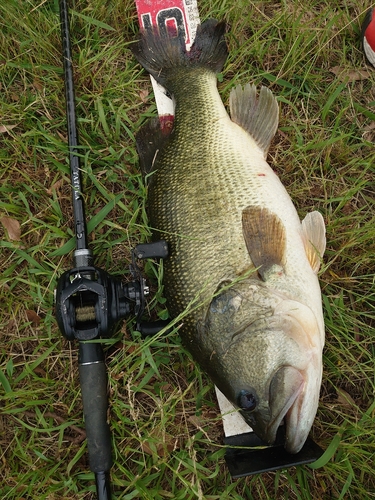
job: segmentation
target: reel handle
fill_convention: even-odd
[[[170,322],[170,320],[154,320],[156,321],[145,322],[143,321],[137,324],[136,329],[138,331],[141,333],[142,338],[146,338],[146,337],[155,335],[168,325]]]

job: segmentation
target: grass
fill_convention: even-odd
[[[175,332],[142,343],[128,322],[115,339],[106,342],[114,461],[112,478],[116,499],[180,499],[366,499],[375,497],[374,354],[375,297],[374,278],[375,70],[366,64],[359,42],[360,25],[367,3],[314,0],[263,1],[203,0],[198,4],[202,18],[215,17],[228,21],[230,54],[219,87],[225,103],[233,85],[250,81],[270,87],[281,103],[280,127],[268,159],[285,184],[302,218],[310,210],[319,209],[326,220],[328,245],[321,274],[327,337],[324,355],[324,373],[319,410],[312,431],[313,437],[327,452],[313,467],[304,466],[232,481],[225,466],[221,424],[211,383],[182,348]],[[57,1],[9,0],[0,4],[0,216],[19,222],[19,238],[0,225],[0,390],[1,496],[5,499],[94,499],[93,475],[88,470],[77,367],[77,349],[62,338],[55,324],[52,295],[60,272],[71,267],[72,223]],[[145,211],[145,191],[138,169],[133,135],[147,117],[156,112],[148,78],[133,59],[127,47],[138,30],[135,8],[131,0],[77,0],[72,9],[72,32],[80,138],[82,146],[85,192],[91,232],[90,241],[97,265],[129,280],[127,268],[133,246],[150,238]],[[158,265],[148,262],[144,268],[152,284],[151,316],[166,316]]]

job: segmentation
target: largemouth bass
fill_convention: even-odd
[[[298,452],[306,440],[317,411],[322,374],[322,353],[324,342],[324,326],[320,290],[317,274],[325,246],[325,228],[322,216],[317,212],[309,213],[301,223],[290,197],[278,178],[266,161],[267,151],[278,126],[278,104],[271,92],[263,86],[258,97],[253,85],[235,86],[230,95],[230,118],[218,93],[216,74],[221,71],[227,56],[224,23],[209,20],[198,27],[195,43],[188,53],[182,39],[166,35],[162,37],[154,31],[144,31],[132,49],[137,59],[173,96],[176,106],[174,126],[170,133],[160,130],[157,119],[141,129],[137,140],[143,170],[148,176],[148,209],[150,224],[157,238],[161,236],[169,242],[170,256],[164,263],[164,288],[170,315],[175,316],[187,311],[180,332],[183,342],[195,359],[229,400],[238,407],[246,421],[266,443],[274,443],[279,425],[284,421],[286,430],[285,448],[292,453]]]

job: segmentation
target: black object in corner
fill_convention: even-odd
[[[266,445],[254,432],[251,432],[224,438],[224,442],[228,447],[225,456],[226,463],[230,473],[233,478],[238,478],[250,475],[287,468],[298,465],[302,465],[314,462],[323,454],[323,450],[310,438],[307,439],[302,449],[297,454],[291,454],[286,451],[284,447],[285,435],[282,426],[278,432],[277,438],[275,444],[271,446]]]

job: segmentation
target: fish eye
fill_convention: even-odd
[[[256,408],[257,404],[257,399],[255,393],[250,391],[245,390],[241,390],[239,395],[238,398],[238,406],[243,410],[247,412],[251,412],[252,411]]]

